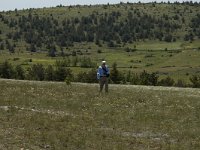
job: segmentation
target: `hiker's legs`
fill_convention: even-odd
[[[104,81],[102,77],[99,81],[100,87],[100,91],[101,93],[104,85]]]

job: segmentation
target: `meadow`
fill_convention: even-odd
[[[98,84],[89,84],[73,83],[69,86],[63,82],[50,82],[28,81],[10,80],[0,79],[0,134],[0,149],[92,149],[102,149],[106,150],[115,149],[139,149],[137,150],[148,149],[153,150],[160,149],[165,150],[169,149],[174,150],[196,150],[200,149],[199,139],[200,141],[200,115],[199,111],[200,107],[200,90],[188,88],[163,87],[120,85],[109,85],[109,94],[102,93],[98,94]]]

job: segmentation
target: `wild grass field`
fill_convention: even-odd
[[[74,83],[67,85],[63,82],[46,82],[30,81],[8,80],[0,79],[0,149],[87,149],[96,150],[100,149],[109,150],[114,149],[159,150],[179,150],[196,150],[200,149],[200,111],[200,89],[185,88],[140,86],[120,85],[110,85],[108,94],[103,93],[101,94],[98,93],[98,84],[86,84]]]

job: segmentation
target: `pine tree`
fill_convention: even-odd
[[[14,78],[15,74],[15,72],[13,66],[7,61],[3,62],[0,66],[0,77],[9,79]]]
[[[113,83],[119,84],[122,79],[122,78],[119,71],[118,71],[117,67],[117,63],[115,62],[114,64],[113,62],[112,69],[110,72],[111,76],[110,74],[110,79],[111,79]]]
[[[17,65],[15,69],[16,73],[15,78],[17,79],[24,80],[25,78],[25,72],[23,68],[19,65]]]
[[[54,80],[54,76],[55,72],[53,67],[54,66],[50,65],[45,69],[45,80],[49,81],[53,81]]]

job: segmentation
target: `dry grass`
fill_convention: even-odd
[[[5,80],[1,79],[0,82],[0,137],[0,149],[93,149],[176,149],[199,149],[200,131],[200,115],[199,111],[200,107],[200,89],[155,87],[138,86],[118,85],[110,85],[110,89],[108,94],[98,94],[98,84],[86,84],[74,83],[69,87],[65,83]]]

